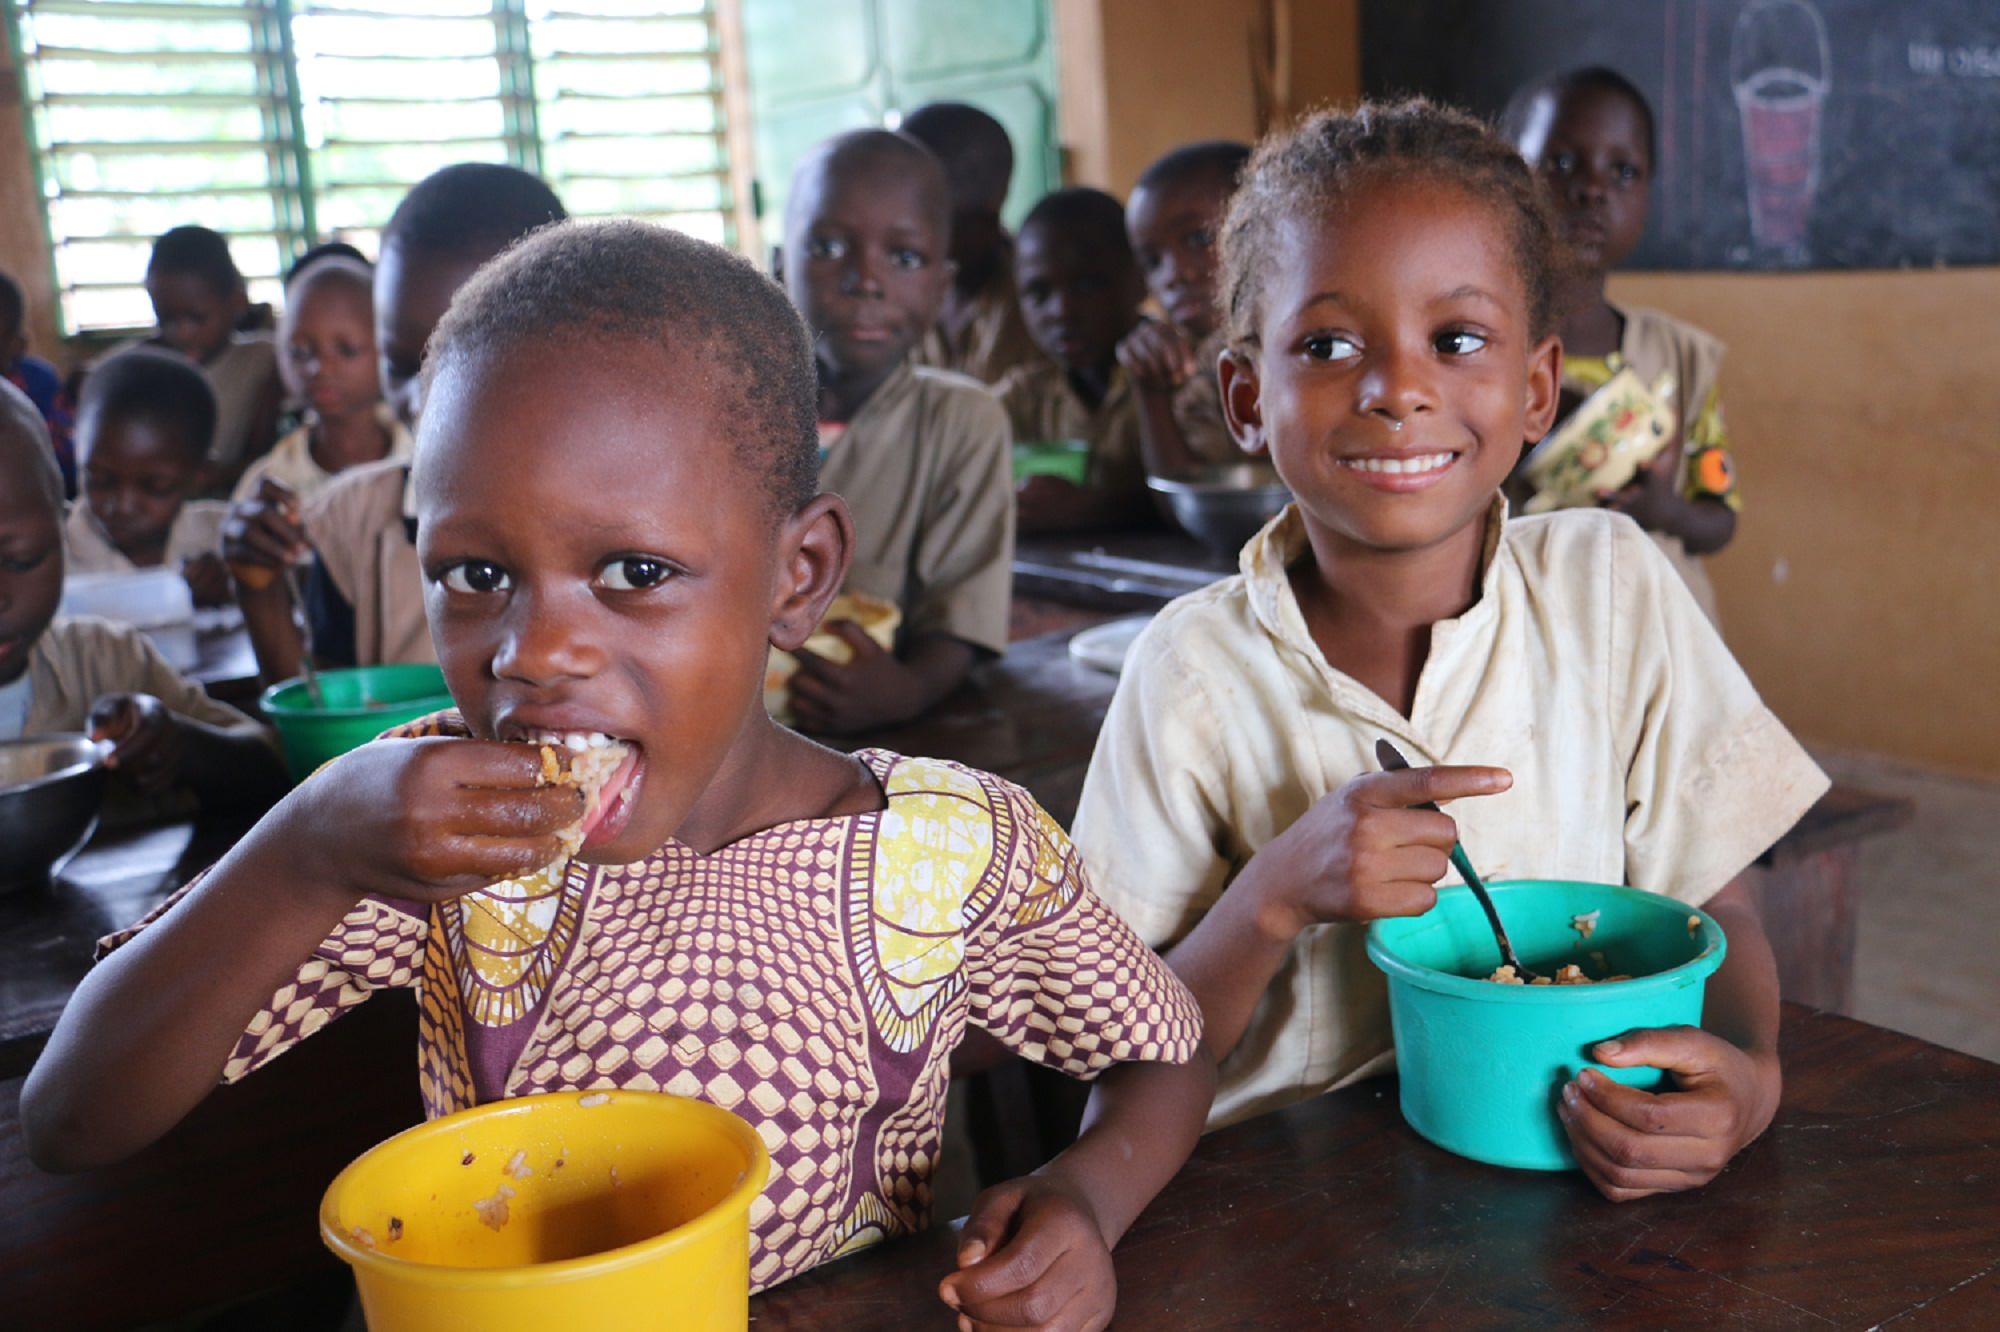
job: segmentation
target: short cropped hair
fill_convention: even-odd
[[[1067,187],[1048,194],[1033,207],[1021,224],[1020,231],[1043,230],[1096,247],[1102,247],[1130,259],[1132,254],[1125,224],[1124,208],[1115,197],[1103,191],[1088,187]]]
[[[45,420],[27,395],[4,379],[0,379],[0,468],[16,457],[24,463],[35,486],[45,497],[51,510],[59,517],[64,501],[64,483]],[[9,468],[8,481],[14,479]]]
[[[808,194],[798,187],[814,172],[833,178],[847,172],[889,166],[898,168],[904,179],[917,182],[942,244],[949,241],[952,199],[945,171],[931,150],[914,137],[901,132],[878,129],[857,129],[826,139],[807,152],[794,167],[793,186],[787,197],[787,234]]]
[[[1251,154],[1250,146],[1237,141],[1217,139],[1192,143],[1173,149],[1150,164],[1136,181],[1135,189],[1158,189],[1186,182],[1214,182],[1221,185],[1225,194],[1231,192]]]
[[[8,273],[0,272],[0,337],[11,337],[21,332],[25,319],[25,299],[21,288]]]
[[[194,225],[174,227],[157,238],[152,249],[146,272],[148,278],[163,274],[182,274],[194,276],[216,294],[227,298],[244,289],[245,281],[230,252],[226,238],[210,228]]]
[[[725,249],[655,225],[624,218],[560,223],[533,233],[484,267],[460,289],[433,336],[423,370],[426,397],[438,378],[471,364],[529,347],[611,341],[638,344],[670,354],[688,368],[679,378],[701,383],[716,393],[744,453],[743,464],[762,483],[777,514],[789,514],[813,498],[818,489],[817,382],[810,335],[783,291],[747,261]]]
[[[531,231],[568,217],[556,193],[537,177],[514,167],[487,163],[459,163],[439,169],[412,187],[396,208],[381,236],[381,250],[397,244],[408,250],[450,256],[490,254]]]
[[[1645,95],[1624,75],[1609,67],[1599,65],[1581,67],[1548,75],[1523,86],[1511,96],[1498,121],[1499,131],[1509,142],[1518,146],[1525,133],[1536,101],[1545,95],[1558,104],[1571,94],[1586,91],[1599,91],[1626,98],[1639,112],[1644,128],[1649,166],[1657,162],[1657,135],[1653,111]]]
[[[909,113],[901,123],[900,130],[924,144],[943,164],[955,205],[989,204],[997,208],[1008,192],[1014,163],[1013,143],[1003,125],[989,113],[967,103],[946,101],[926,104]]]
[[[324,259],[337,258],[350,260],[359,264],[365,269],[371,269],[367,256],[356,246],[344,241],[327,241],[310,247],[298,256],[284,275],[282,286],[288,293],[304,273]]]
[[[1264,289],[1278,227],[1286,218],[1327,213],[1365,184],[1385,179],[1434,181],[1456,187],[1493,207],[1509,237],[1527,298],[1530,334],[1538,339],[1553,329],[1563,253],[1542,190],[1520,154],[1480,121],[1463,112],[1418,98],[1363,103],[1350,112],[1323,111],[1259,144],[1229,208],[1222,235],[1223,303],[1230,345],[1245,349],[1255,346]]]
[[[357,294],[365,308],[364,321],[372,329],[373,273],[367,262],[338,251],[328,251],[309,262],[302,261],[287,278],[285,307],[279,319],[277,331],[278,367],[281,379],[287,391],[296,397],[304,396],[304,385],[288,351],[296,330],[298,316],[307,295],[314,287],[324,284],[348,287]]]
[[[78,409],[78,421],[91,416],[144,421],[170,434],[196,464],[207,458],[217,421],[216,397],[207,375],[194,362],[166,349],[142,346],[115,354],[91,370],[84,382]]]

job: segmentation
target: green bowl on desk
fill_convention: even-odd
[[[1087,440],[1021,441],[1013,444],[1013,474],[1017,483],[1032,476],[1051,475],[1080,486],[1086,483],[1090,460],[1090,446]]]
[[[1494,936],[1472,892],[1460,884],[1439,888],[1437,905],[1423,916],[1377,920],[1367,929],[1367,956],[1387,977],[1403,1116],[1418,1133],[1454,1153],[1493,1165],[1563,1171],[1577,1167],[1555,1109],[1562,1086],[1586,1066],[1627,1085],[1653,1091],[1667,1076],[1654,1067],[1607,1068],[1588,1059],[1591,1046],[1637,1028],[1700,1024],[1705,982],[1723,961],[1727,942],[1714,919],[1678,900],[1628,887],[1564,881],[1521,880],[1487,885],[1523,965],[1543,975],[1575,962],[1590,976],[1627,975],[1630,979],[1564,986],[1513,986],[1485,980],[1500,963]]]
[[[373,739],[388,728],[454,706],[440,667],[434,664],[395,664],[319,671],[324,706],[314,706],[303,679],[288,680],[266,689],[260,701],[261,709],[277,729],[294,781],[303,781],[321,765]]]

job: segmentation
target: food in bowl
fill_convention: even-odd
[[[883,650],[892,652],[902,613],[895,603],[859,593],[845,592],[833,599],[818,629],[803,645],[805,649],[839,665],[852,661],[852,648],[842,639],[829,631],[829,625],[842,620],[855,621]],[[799,668],[796,656],[773,647],[769,656],[765,685],[765,707],[773,718],[788,725],[791,721],[789,681]]]
[[[586,810],[576,821],[557,832],[563,852],[542,871],[552,879],[559,878],[588,835],[609,813],[603,793],[635,756],[630,745],[600,734],[570,736],[564,744],[545,743],[539,748],[542,765],[541,784],[572,787],[582,792]],[[620,787],[615,798],[622,801],[632,788],[628,785]]]
[[[1598,983],[1595,979],[1585,974],[1579,965],[1572,963],[1564,964],[1551,976],[1537,976],[1531,980],[1524,980],[1512,966],[1504,963],[1485,978],[1492,983],[1508,985],[1580,985]],[[1605,977],[1606,981],[1627,980],[1629,976],[1618,975]]]

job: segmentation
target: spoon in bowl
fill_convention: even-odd
[[[1537,975],[1522,964],[1511,943],[1486,886],[1473,867],[1461,844],[1455,843],[1450,853],[1450,860],[1483,909],[1496,939],[1502,960],[1524,984],[1536,979]],[[1377,740],[1376,751],[1378,761],[1384,771],[1401,771],[1409,768],[1410,764],[1388,739]],[[1436,802],[1425,802],[1414,807],[1442,813]]]

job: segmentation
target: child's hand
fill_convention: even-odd
[[[447,900],[500,880],[527,874],[553,861],[562,849],[556,832],[582,817],[585,799],[575,787],[543,785],[541,755],[535,745],[453,738],[427,738],[371,742],[339,758],[304,783],[286,803],[290,856],[303,866],[326,867],[336,873],[341,894],[390,896],[429,901]]]
[[[147,793],[157,792],[171,785],[186,749],[186,733],[178,721],[159,699],[149,694],[116,693],[102,696],[94,702],[87,722],[90,739],[112,741],[113,747],[105,762],[108,767],[126,773]]]
[[[1435,905],[1435,884],[1449,870],[1449,853],[1458,836],[1451,816],[1414,805],[1503,792],[1511,786],[1511,773],[1495,767],[1442,766],[1362,774],[1316,802],[1305,815],[1257,853],[1246,870],[1263,899],[1259,925],[1274,938],[1290,939],[1311,924],[1419,915]]]
[[[277,573],[289,564],[300,562],[310,555],[311,549],[301,522],[298,497],[289,487],[266,477],[254,496],[231,505],[222,527],[223,559],[245,591],[256,592],[271,586]]]
[[[227,569],[219,554],[205,553],[184,561],[182,571],[197,606],[207,607],[225,605],[231,599],[231,580]]]
[[[1095,1212],[1080,1193],[1052,1175],[1037,1173],[987,1189],[978,1197],[959,1237],[958,1270],[940,1282],[940,1298],[959,1312],[958,1327],[964,1332],[1003,1328],[1037,1328],[1095,1332],[1108,1326],[1116,1304],[1116,1276]]]
[[[1636,476],[1624,486],[1601,497],[1602,506],[1630,515],[1645,530],[1669,532],[1674,531],[1673,520],[1683,502],[1677,485],[1681,468],[1681,452],[1677,449],[1669,448],[1642,467]]]
[[[907,719],[924,696],[924,682],[897,657],[880,646],[856,622],[839,619],[826,627],[854,651],[851,661],[840,665],[801,647],[793,652],[800,666],[789,682],[793,716],[802,730],[826,734],[850,733]]]
[[[1198,371],[1193,353],[1185,338],[1171,324],[1147,318],[1141,321],[1116,347],[1117,360],[1140,390],[1155,393],[1169,393],[1188,382]]]
[[[1557,1111],[1581,1168],[1604,1196],[1616,1202],[1699,1187],[1715,1177],[1741,1149],[1761,1133],[1775,1112],[1782,1080],[1775,1056],[1755,1057],[1721,1037],[1696,1027],[1637,1030],[1596,1046],[1591,1053],[1599,1063],[1618,1067],[1653,1066],[1668,1070],[1676,1090],[1650,1093],[1630,1088],[1587,1069],[1563,1088]]]

